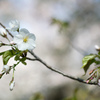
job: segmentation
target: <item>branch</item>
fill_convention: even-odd
[[[46,67],[52,71],[57,73],[63,76],[71,79],[85,84],[94,85],[98,85],[97,82],[90,82],[88,83],[84,80],[80,78],[76,78],[72,76],[65,74],[64,73],[53,68],[47,64],[40,58],[36,55],[35,54],[33,51],[28,51],[29,53],[33,55],[34,58],[35,56],[35,59],[34,59],[27,57],[25,58],[28,60],[34,61],[38,61],[44,65]],[[5,26],[1,23],[0,24],[6,31],[7,31],[9,35],[13,38],[13,35],[8,31],[10,30],[7,30]]]
[[[26,58],[28,60],[30,60],[35,61],[39,59],[34,59],[27,57]]]
[[[44,65],[46,67],[52,71],[53,71],[63,76],[71,79],[79,82],[91,85],[98,85],[97,82],[90,82],[88,83],[84,80],[80,78],[76,78],[72,76],[65,74],[64,73],[53,68],[47,64],[40,58],[36,55],[35,54],[34,52],[30,51],[28,52],[33,55],[37,61],[38,61]],[[34,59],[30,59],[33,60],[34,62]]]

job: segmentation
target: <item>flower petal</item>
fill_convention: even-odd
[[[27,29],[23,28],[21,29],[20,29],[19,33],[29,33],[29,31]]]
[[[23,36],[19,34],[15,36],[14,37],[14,41],[13,39],[14,43],[15,43],[19,44],[23,42]]]
[[[18,49],[23,51],[28,49],[29,47],[29,45],[28,44],[23,42],[24,43],[18,44]]]
[[[35,42],[36,38],[35,35],[31,33],[29,34],[29,38],[34,40]]]

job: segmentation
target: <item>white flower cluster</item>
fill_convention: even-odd
[[[0,27],[0,35],[8,40],[9,42],[11,47],[12,47],[12,51],[14,47],[14,50],[18,50],[18,52],[27,52],[28,50],[33,50],[36,47],[35,40],[36,40],[36,38],[35,35],[33,33],[31,33],[26,29],[25,28],[20,29],[20,22],[16,20],[14,20],[9,23],[9,28],[7,28],[5,29],[5,27]],[[2,74],[0,74],[0,78],[2,77],[2,75],[6,73],[6,74],[9,74],[10,70],[13,69],[13,76],[8,88],[9,87],[11,91],[12,91],[15,85],[15,81],[14,81],[14,71],[15,71],[15,67],[13,67],[14,65],[13,66],[9,66],[7,64],[8,61],[7,60],[9,60],[9,58],[7,58],[7,60],[4,60],[5,59],[5,56],[4,56],[3,60],[5,61],[6,63],[4,63],[3,69],[2,69]],[[7,33],[9,29],[9,31],[13,31],[13,32],[16,32],[17,30],[18,34],[14,36],[12,35],[13,36],[13,40],[11,41],[8,39],[8,37],[7,37]],[[2,45],[7,45],[6,44],[0,41],[0,43],[1,45],[0,46],[2,46]],[[8,54],[5,55],[9,57],[12,57],[12,55],[8,55],[9,54],[9,51],[8,51]],[[18,59],[20,63],[20,58]],[[16,54],[14,55],[13,56],[16,56]],[[18,48],[16,49],[16,48]],[[7,44],[8,45],[8,44]],[[15,51],[14,51],[15,52]]]
[[[17,31],[18,33],[18,34],[14,36],[13,40],[13,44],[17,44],[15,45],[19,48],[18,49],[22,51],[27,50],[32,50],[36,47],[36,43],[35,42],[36,38],[34,34],[31,33],[26,29],[25,28],[19,29],[20,27],[20,22],[16,20],[14,20],[9,23],[10,28],[6,28],[9,30],[14,32]],[[3,28],[1,26],[0,31],[0,35],[3,35],[1,36],[6,37],[7,33],[7,31]],[[11,42],[12,44],[12,41]]]
[[[36,38],[34,34],[30,33],[27,29],[23,28],[19,30],[20,26],[20,25],[19,21],[15,20],[13,21],[12,21],[9,23],[10,27],[11,28],[7,28],[12,31],[17,31],[20,33],[16,35],[15,35],[13,40],[14,44],[15,42],[19,50],[23,51],[26,50],[33,50],[36,46],[35,42]]]

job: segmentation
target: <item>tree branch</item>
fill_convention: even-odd
[[[50,70],[62,75],[63,76],[71,79],[79,82],[91,85],[98,85],[97,82],[90,82],[88,83],[84,80],[80,78],[76,78],[72,76],[65,74],[62,72],[55,69],[48,65],[40,58],[36,55],[35,54],[34,52],[30,51],[28,52],[31,54],[35,57],[36,61],[38,61],[48,68],[49,70],[50,68]],[[31,60],[32,60],[32,59],[31,58]],[[33,58],[33,60],[34,60],[34,59]]]
[[[28,60],[30,60],[35,61],[39,59],[34,59],[27,57],[26,58]]]
[[[53,68],[47,64],[40,58],[36,55],[35,54],[33,51],[27,51],[36,59],[34,59],[27,57],[25,58],[28,60],[34,61],[38,61],[44,65],[46,67],[52,71],[57,73],[63,76],[71,79],[85,84],[94,85],[98,85],[97,82],[90,82],[88,83],[84,80],[80,78],[76,78],[72,76],[65,74],[64,73]],[[6,31],[7,31],[9,35],[13,38],[13,35],[8,31],[10,30],[7,30],[5,26],[1,23],[0,24]]]

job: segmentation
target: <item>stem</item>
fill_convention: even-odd
[[[13,67],[13,72],[12,79],[14,79],[14,71],[15,69]]]

